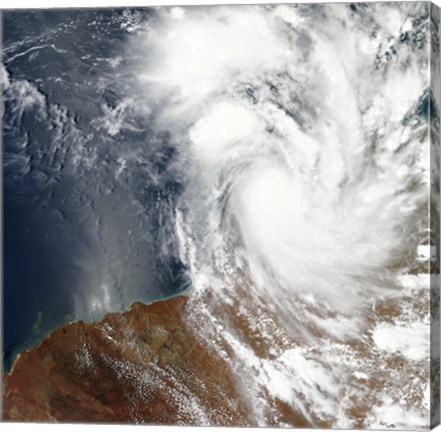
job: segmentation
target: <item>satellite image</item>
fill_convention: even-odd
[[[427,429],[439,423],[439,278],[440,10],[429,2],[364,3],[30,10],[1,10],[2,55],[1,61],[3,180],[3,350],[2,417],[4,421],[362,429]]]

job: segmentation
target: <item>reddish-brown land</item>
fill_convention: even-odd
[[[109,314],[97,323],[76,322],[58,328],[37,347],[20,355],[11,372],[4,380],[3,420],[10,421],[120,422],[163,424],[198,424],[241,425],[247,423],[245,410],[241,405],[234,383],[224,360],[204,346],[185,323],[187,297],[179,297],[147,305],[136,303],[126,312]]]

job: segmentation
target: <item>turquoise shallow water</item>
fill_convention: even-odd
[[[427,271],[439,268],[438,231],[427,219],[429,189],[439,192],[437,159],[426,156],[438,153],[437,119],[428,64],[439,54],[438,37],[433,37],[440,21],[426,2],[395,3],[203,7],[39,13],[7,13],[2,75],[3,95],[6,103],[4,136],[5,206],[5,349],[9,360],[27,345],[37,344],[47,332],[69,319],[96,321],[108,312],[126,310],[134,300],[148,302],[178,294],[191,283],[194,291],[188,299],[185,321],[201,342],[225,361],[256,426],[289,426],[284,408],[303,413],[310,425],[344,427],[427,429],[429,403],[429,332],[439,313],[429,294]],[[144,402],[149,374],[140,374],[136,363],[109,362],[116,379],[131,380]],[[202,424],[208,424],[205,411],[176,375],[171,396]],[[81,365],[91,368],[88,345],[78,349]],[[432,210],[438,215],[436,198]]]
[[[17,344],[13,349],[5,353],[3,360],[3,369],[5,373],[9,373],[11,370],[18,355],[25,350],[31,349],[36,346],[49,335],[52,331],[65,324],[75,321],[75,316],[72,314],[66,316],[60,320],[56,319],[51,323],[48,319],[44,319],[42,312],[37,312],[37,318],[32,326],[32,330],[28,332],[26,337],[21,344]],[[187,283],[174,293],[154,300],[145,302],[146,303],[151,303],[158,301],[167,300],[182,295],[186,295],[190,293],[191,289],[191,283]],[[45,323],[43,328],[43,322]]]
[[[152,14],[151,10],[99,10],[32,12],[3,12],[2,92],[5,105],[3,128],[4,154],[4,303],[3,349],[5,369],[9,369],[17,353],[38,343],[53,329],[71,320],[97,320],[107,312],[124,310],[134,301],[149,302],[178,294],[190,283],[187,270],[179,259],[178,248],[173,234],[174,208],[182,190],[182,179],[174,175],[171,168],[177,155],[168,135],[153,133],[146,117],[129,109],[125,112],[119,108],[127,99],[133,77],[127,72],[135,55],[125,48],[133,36],[133,30],[147,22]]]

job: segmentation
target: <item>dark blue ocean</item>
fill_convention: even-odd
[[[2,54],[3,136],[3,228],[4,238],[3,337],[4,364],[7,371],[17,353],[36,344],[55,327],[72,320],[97,320],[107,312],[123,310],[136,300],[150,301],[176,294],[189,286],[188,273],[178,257],[176,241],[173,233],[175,205],[182,191],[182,181],[171,169],[176,155],[167,133],[153,133],[140,103],[134,107],[130,100],[133,89],[133,77],[129,72],[141,53],[130,51],[128,42],[139,29],[146,25],[153,14],[148,10],[113,10],[60,10],[41,12],[5,11],[2,15],[3,50]]]

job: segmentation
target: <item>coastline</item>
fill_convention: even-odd
[[[150,301],[136,300],[132,301],[129,307],[125,309],[112,311],[105,313],[100,319],[91,321],[79,320],[74,319],[58,325],[47,332],[44,335],[36,344],[31,345],[24,349],[17,349],[16,353],[11,354],[12,360],[9,367],[6,367],[6,357],[3,350],[2,371],[3,379],[12,373],[16,363],[22,354],[36,349],[50,336],[59,329],[69,325],[77,323],[94,324],[98,324],[105,319],[108,315],[119,314],[129,311],[135,304],[140,303],[147,306],[154,304],[154,303],[166,301],[181,296],[188,296],[193,288],[191,283],[187,283],[184,288],[176,293],[162,297],[162,298]]]
[[[94,323],[77,322],[68,324],[55,330],[38,347],[22,353],[17,359],[11,372],[3,378],[3,411],[2,416],[4,421],[122,423],[208,425],[248,425],[247,413],[236,387],[236,383],[226,361],[200,338],[193,324],[188,320],[187,295],[179,295],[167,300],[159,300],[147,305],[135,301],[127,311],[106,314],[103,319]]]

